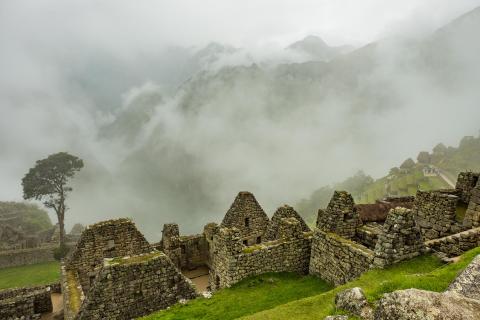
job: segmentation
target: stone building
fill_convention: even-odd
[[[166,307],[182,299],[190,299],[195,297],[195,291],[189,280],[184,277],[165,254],[154,249],[129,219],[119,219],[101,222],[93,225],[84,230],[75,248],[69,255],[62,264],[62,290],[64,301],[64,309],[65,319],[129,319],[147,314]]]
[[[251,192],[239,192],[221,223],[208,223],[201,234],[181,235],[178,224],[170,223],[163,225],[161,242],[150,245],[129,219],[121,219],[98,223],[84,230],[75,248],[62,265],[62,284],[66,319],[131,319],[167,307],[182,299],[191,299],[196,296],[195,287],[185,276],[199,268],[207,268],[209,290],[215,290],[228,287],[247,277],[267,272],[293,272],[316,275],[336,285],[352,280],[371,268],[384,267],[416,256],[427,250],[443,252],[451,257],[480,244],[480,185],[474,174],[462,172],[455,190],[418,191],[416,197],[392,197],[379,200],[374,204],[356,205],[351,195],[344,191],[335,191],[327,208],[319,210],[315,230],[311,231],[300,215],[288,204],[278,208],[270,220]],[[464,220],[459,219],[458,207],[468,199],[468,205]],[[472,230],[467,226],[479,226]]]
[[[360,226],[361,222],[352,196],[345,191],[335,191],[331,200],[330,201],[326,210],[318,209],[317,228],[325,232],[333,232],[345,238],[350,239],[354,237],[356,232],[356,228]]]
[[[269,222],[269,218],[259,204],[252,193],[248,192],[240,192],[235,199],[230,208],[225,215],[220,226],[223,228],[237,228],[240,233],[240,236],[243,244],[250,245],[261,242]]]

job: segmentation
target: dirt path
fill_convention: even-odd
[[[440,177],[452,188],[455,188],[455,183],[446,175],[442,171],[442,170],[437,167],[434,168],[438,171]]]
[[[62,310],[63,308],[63,298],[62,294],[58,293],[53,293],[52,292],[51,297],[53,308],[53,312],[51,313],[46,313],[42,315],[41,320],[52,320],[55,313]]]
[[[208,268],[204,266],[205,267],[200,267],[193,270],[182,270],[182,273],[194,283],[197,291],[199,293],[201,293],[207,290],[208,284],[208,280],[209,270]]]

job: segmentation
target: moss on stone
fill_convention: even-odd
[[[81,295],[82,295],[79,282],[76,273],[72,270],[67,270],[66,273],[67,282],[69,290],[69,294],[70,300],[69,299],[70,309],[76,313],[78,313],[79,310],[81,305]]]

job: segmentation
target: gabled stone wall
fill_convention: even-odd
[[[299,222],[302,232],[307,232],[311,231],[301,216],[295,211],[293,207],[286,205],[278,208],[273,215],[269,223],[265,236],[265,241],[269,241],[277,239],[280,237],[280,231],[281,219],[288,218],[294,218]]]
[[[423,253],[425,249],[420,229],[417,225],[412,211],[409,209],[398,207],[394,209],[391,209],[383,226],[383,231],[378,237],[374,251],[375,253],[374,265],[381,268],[401,261],[410,259]]]
[[[269,221],[268,217],[257,201],[252,193],[248,192],[240,192],[235,199],[230,208],[227,212],[221,224],[221,227],[233,228],[234,227],[239,230],[243,242],[248,245],[254,244],[261,241],[267,228]]]
[[[242,245],[240,232],[235,228],[221,228],[214,237],[214,250],[212,262],[212,268],[209,281],[210,287],[214,290],[221,288],[228,287],[247,277],[268,272],[295,272],[303,274],[308,273],[308,268],[310,259],[311,237],[310,233],[306,233],[302,232],[302,227],[299,221],[294,218],[285,218],[281,220],[280,229],[280,238],[274,241],[268,242],[264,242],[258,245],[247,246]]]
[[[189,300],[196,297],[195,291],[190,281],[181,274],[166,255],[157,251],[151,253],[121,258],[106,259],[93,285],[82,304],[76,319],[81,320],[110,319],[130,319],[149,314],[157,310],[164,309],[183,299]]]
[[[320,209],[318,212],[317,221],[317,228],[325,232],[333,232],[345,238],[349,239],[354,238],[356,232],[356,228],[360,226],[361,222],[352,196],[345,191],[335,191],[326,209],[324,210]]]
[[[417,191],[413,211],[415,215],[415,218],[421,230],[423,238],[427,240],[438,238],[459,232],[463,229],[462,224],[456,220],[456,209],[459,198],[456,194],[455,190],[446,191],[438,190],[436,191]]]
[[[67,258],[65,262],[66,269],[75,270],[78,274],[79,279],[84,291],[88,291],[89,286],[96,274],[96,268],[102,265],[104,258],[118,257],[127,256],[150,252],[153,249],[143,236],[137,229],[131,220],[127,219],[119,219],[115,220],[109,220],[92,225],[86,228],[75,248]]]

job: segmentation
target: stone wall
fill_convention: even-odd
[[[465,228],[471,228],[480,227],[480,180],[474,189],[472,189],[470,199],[463,223]]]
[[[52,311],[51,290],[51,286],[38,286],[36,287],[30,287],[10,289],[0,291],[0,319],[40,319],[40,314]]]
[[[458,256],[469,250],[478,246],[480,246],[480,227],[464,231],[456,234],[441,238],[432,240],[425,242],[426,246],[436,252],[442,252],[451,257]]]
[[[179,236],[179,229],[177,224],[165,224],[162,233],[162,249],[177,267],[183,269],[193,269],[200,266],[208,264],[209,247],[204,234],[191,235],[187,236]]]
[[[53,252],[55,246],[43,246],[43,247],[24,249],[14,250],[0,251],[0,269],[3,268],[34,264],[52,261],[54,261]]]
[[[157,310],[164,309],[183,299],[192,299],[196,297],[195,290],[190,281],[182,275],[165,254],[158,252],[122,258],[106,259],[104,265],[100,271],[93,285],[82,304],[76,319],[80,320],[111,319],[130,319],[149,314]]]
[[[360,226],[361,222],[354,203],[353,197],[348,193],[344,191],[335,191],[326,209],[324,210],[320,209],[318,212],[317,221],[317,228],[326,232],[333,232],[343,237],[350,239],[354,237],[356,232],[356,228]]]
[[[269,221],[268,217],[257,201],[252,193],[248,192],[240,192],[235,199],[230,208],[227,212],[221,224],[221,227],[233,228],[234,227],[239,230],[242,240],[247,245],[251,245],[260,242],[267,228]]]
[[[149,252],[153,250],[152,246],[147,242],[142,234],[137,229],[131,220],[127,219],[119,219],[101,222],[87,227],[83,232],[79,241],[69,256],[65,259],[65,266],[67,270],[73,270],[78,273],[79,279],[84,291],[87,291],[96,274],[95,268],[103,264],[104,258],[129,256]]]
[[[373,251],[362,245],[344,238],[334,233],[328,233],[315,228],[313,236],[309,269],[310,274],[314,274],[327,281],[336,285],[341,285],[356,278],[369,269],[374,259],[374,255]]]
[[[308,269],[310,257],[311,239],[311,234],[302,232],[302,227],[299,221],[294,218],[285,218],[281,220],[280,231],[280,238],[274,241],[261,243],[257,245],[249,246],[242,245],[242,239],[240,231],[235,228],[221,228],[214,237],[214,251],[209,281],[211,289],[215,290],[220,288],[229,287],[239,281],[247,277],[268,272],[295,272],[303,274],[308,273]]]
[[[420,229],[416,223],[412,210],[404,208],[398,207],[390,211],[383,226],[383,231],[378,237],[374,252],[375,254],[374,265],[378,267],[384,267],[391,264],[410,259],[421,254],[425,249]]]
[[[379,236],[383,231],[382,225],[375,222],[371,222],[366,224],[365,224],[357,229],[355,238],[353,240],[360,243],[365,246],[373,250],[374,249]]]
[[[417,191],[413,210],[417,222],[421,230],[423,238],[427,240],[443,237],[455,233],[462,231],[462,224],[456,221],[456,210],[459,197],[453,194],[455,190],[448,192],[438,190],[436,191]]]
[[[458,176],[456,186],[456,190],[458,190],[460,199],[466,204],[470,203],[471,192],[478,182],[479,180],[480,173],[466,172],[461,172]]]
[[[307,232],[311,231],[301,216],[295,211],[293,207],[286,205],[278,208],[273,215],[269,223],[265,236],[265,241],[271,241],[280,238],[280,230],[281,220],[285,218],[295,218],[300,224],[302,232]]]

